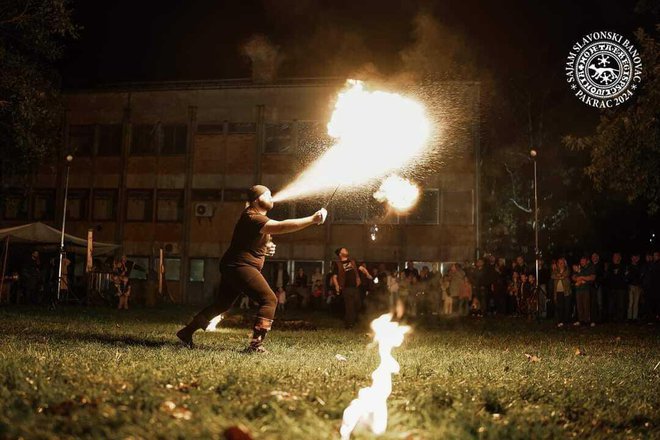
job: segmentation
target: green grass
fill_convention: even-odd
[[[173,334],[193,310],[133,310],[123,313],[105,309],[63,308],[55,312],[24,309],[0,308],[0,438],[221,438],[223,430],[238,423],[247,427],[255,438],[310,439],[337,439],[343,410],[357,394],[358,389],[370,384],[370,374],[379,361],[366,330],[344,331],[336,320],[322,319],[318,331],[273,331],[268,338],[269,355],[244,355],[239,352],[247,342],[248,328],[227,328],[215,333],[196,333],[199,349],[180,349]],[[572,436],[606,438],[660,438],[660,365],[660,337],[657,326],[610,326],[559,330],[550,326],[513,319],[483,320],[447,320],[428,329],[416,328],[394,355],[402,366],[389,400],[390,422],[384,439],[419,438],[564,438]],[[337,361],[335,354],[346,356],[347,362]],[[540,361],[529,361],[525,354],[537,356]],[[372,438],[361,431],[356,438]],[[587,355],[575,355],[578,348]]]

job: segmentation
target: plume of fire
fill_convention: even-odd
[[[395,347],[399,347],[403,342],[405,334],[410,330],[410,326],[402,326],[392,320],[392,314],[385,314],[372,321],[371,326],[375,333],[374,340],[377,344],[380,357],[380,364],[372,374],[373,383],[370,387],[361,389],[358,393],[358,398],[353,400],[344,412],[340,432],[342,440],[348,440],[356,426],[360,423],[367,425],[375,435],[379,435],[385,432],[387,427],[388,414],[386,401],[392,390],[392,382],[391,375],[399,372],[399,365],[390,352]]]
[[[218,315],[212,319],[207,326],[205,330],[206,331],[212,332],[217,331],[217,326],[219,322],[223,319],[223,315]]]
[[[335,143],[290,184],[273,197],[275,202],[299,198],[333,189],[340,185],[344,188],[363,184],[381,178],[387,174],[406,166],[423,152],[430,134],[430,125],[423,106],[415,100],[393,93],[378,91],[366,91],[361,81],[349,80],[346,89],[339,94],[331,119],[327,125],[328,134],[335,139]]]
[[[419,187],[408,180],[396,175],[391,175],[382,182],[378,191],[373,194],[373,197],[380,202],[387,202],[396,212],[403,212],[412,208],[419,198],[420,192]]]

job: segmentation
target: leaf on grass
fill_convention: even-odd
[[[347,358],[340,354],[336,354],[335,357],[336,360],[343,362],[347,361]]]
[[[525,357],[526,357],[528,361],[533,362],[539,362],[541,358],[536,356],[537,355],[532,355],[525,353]]]
[[[276,397],[277,401],[290,400],[298,400],[298,397],[288,392],[275,390],[270,392],[270,395]]]
[[[582,349],[578,347],[577,349],[576,347],[575,355],[578,356],[586,356],[586,352]]]
[[[225,440],[251,440],[253,439],[246,428],[242,426],[238,425],[239,426],[232,426],[228,428],[224,431],[223,436]]]
[[[182,406],[177,406],[174,402],[170,401],[166,401],[161,404],[160,409],[165,412],[169,414],[173,418],[183,420],[191,420],[192,416],[192,412],[189,409]]]

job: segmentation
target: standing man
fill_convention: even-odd
[[[343,297],[345,314],[344,316],[346,328],[352,328],[357,322],[357,315],[360,304],[360,297],[359,288],[361,284],[358,268],[355,261],[349,258],[349,253],[347,249],[343,247],[334,251],[338,258],[332,265],[332,283],[338,295]]]
[[[578,320],[573,324],[576,325],[585,324],[595,326],[595,323],[592,321],[590,299],[594,281],[596,277],[593,265],[587,256],[583,256],[580,260],[579,271],[573,274],[573,279],[575,283],[576,300],[578,316]]]
[[[323,223],[326,213],[323,208],[310,217],[280,221],[269,219],[265,214],[274,207],[270,190],[263,185],[254,185],[248,192],[248,202],[235,227],[231,243],[220,262],[221,280],[219,294],[215,303],[207,307],[197,314],[189,324],[177,332],[177,336],[186,346],[193,347],[192,336],[196,330],[206,328],[211,319],[227,311],[239,295],[244,293],[259,305],[251,341],[246,351],[251,352],[266,352],[262,345],[267,333],[271,328],[277,304],[277,297],[261,273],[266,255],[270,256],[274,255],[275,247],[271,240],[271,235],[291,233],[304,229],[312,225]]]

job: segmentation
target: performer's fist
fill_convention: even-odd
[[[313,219],[314,223],[319,224],[317,225],[323,224],[327,216],[327,210],[324,208],[322,208],[314,214]]]
[[[270,257],[275,255],[276,249],[276,245],[274,242],[270,241],[266,244],[266,255]]]

